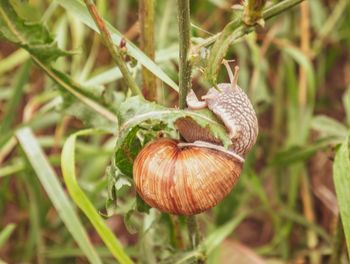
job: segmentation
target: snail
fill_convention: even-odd
[[[212,111],[225,126],[232,143],[227,149],[221,145],[220,140],[212,136],[209,129],[200,127],[193,119],[186,117],[178,119],[175,124],[179,132],[186,142],[180,142],[176,140],[165,138],[160,138],[150,142],[141,150],[134,161],[133,170],[133,176],[136,190],[146,203],[164,212],[179,215],[191,215],[203,212],[217,205],[232,189],[240,175],[243,165],[245,156],[255,144],[258,132],[258,124],[256,114],[248,97],[237,84],[238,72],[237,65],[233,74],[227,62],[224,61],[231,83],[221,83],[210,89],[206,95],[202,97],[203,101],[198,100],[192,89],[187,96],[186,101],[189,109],[193,110],[207,108]]]

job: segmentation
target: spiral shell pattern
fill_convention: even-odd
[[[139,153],[134,162],[133,171],[134,182],[137,191],[146,203],[164,212],[179,215],[192,215],[205,211],[219,203],[231,190],[237,181],[242,169],[242,163],[225,154],[215,150],[196,147],[179,148],[175,140],[162,138],[153,141],[147,144]]]

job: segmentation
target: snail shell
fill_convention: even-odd
[[[236,183],[242,169],[242,163],[228,155],[219,151],[205,148],[193,147],[179,148],[177,141],[163,138],[157,139],[147,144],[140,152],[134,161],[133,172],[135,186],[137,191],[146,203],[164,212],[180,215],[192,215],[205,211],[220,202],[231,190]]]
[[[146,203],[162,211],[174,214],[191,215],[205,211],[219,203],[232,189],[240,175],[246,153],[252,148],[256,141],[258,130],[258,124],[256,114],[248,97],[237,84],[238,72],[238,67],[236,67],[234,76],[227,62],[224,62],[229,74],[231,83],[219,83],[216,88],[211,88],[206,95],[201,98],[205,101],[199,101],[193,91],[191,90],[186,99],[188,107],[193,110],[204,108],[210,109],[225,126],[232,143],[227,150],[221,146],[221,141],[213,136],[209,128],[200,126],[190,117],[179,118],[175,124],[181,135],[189,143],[182,143],[169,139],[158,139],[147,144],[139,153],[134,162],[133,171],[134,180],[137,191]]]

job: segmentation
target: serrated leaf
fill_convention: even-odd
[[[137,126],[136,126],[130,130],[128,134],[126,134],[124,138],[118,140],[119,144],[116,151],[115,156],[115,164],[123,174],[127,175],[131,177],[132,177],[132,171],[133,161],[136,157],[137,154],[140,150],[142,146],[140,141],[137,137],[137,132],[141,129]]]
[[[120,129],[121,133],[121,137],[133,127],[147,120],[156,120],[161,121],[171,126],[178,119],[184,117],[189,117],[196,121],[200,126],[209,128],[213,135],[215,137],[221,140],[225,146],[231,145],[231,141],[227,134],[226,129],[220,121],[216,118],[212,112],[206,109],[194,111],[176,109],[174,108],[168,108],[155,103],[151,103],[137,96],[131,97],[121,104],[120,118],[121,124]]]
[[[227,134],[225,127],[223,126],[209,110],[192,111],[169,108],[153,103],[147,101],[137,96],[129,98],[120,105],[119,118],[121,123],[119,137],[116,146],[115,163],[122,173],[131,177],[132,177],[132,173],[133,161],[143,145],[151,139],[155,137],[158,131],[163,131],[167,129],[174,129],[174,124],[177,119],[184,117],[190,117],[201,126],[209,129],[215,137],[221,140],[225,146],[231,145],[231,141]],[[142,141],[138,136],[142,132]]]
[[[49,77],[53,79],[59,86],[67,91],[75,97],[81,103],[71,104],[72,108],[68,110],[83,121],[98,127],[107,128],[111,131],[116,131],[117,118],[113,111],[107,107],[107,104],[101,103],[101,97],[94,95],[86,89],[73,81],[73,80],[63,73],[50,67],[50,63],[59,57],[69,54],[65,51],[61,50],[57,47],[56,43],[46,28],[46,27],[38,23],[28,22],[21,18],[15,11],[21,9],[14,9],[11,3],[15,1],[4,0],[0,2],[0,37],[4,38],[8,41],[18,45],[26,50],[31,54],[33,59],[39,67],[43,69]],[[103,118],[96,117],[95,112],[99,113]]]
[[[0,36],[8,41],[18,45],[25,49],[45,63],[53,61],[59,57],[67,55],[69,53],[58,48],[56,43],[45,26],[37,22],[28,22],[21,17],[16,12],[21,12],[22,8],[14,8],[13,3],[17,3],[16,1],[2,0],[0,3]]]

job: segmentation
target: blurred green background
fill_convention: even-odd
[[[233,60],[240,67],[239,84],[251,98],[258,115],[260,133],[255,148],[248,156],[239,183],[225,200],[213,209],[198,216],[202,238],[218,239],[218,243],[209,240],[208,263],[349,263],[339,217],[339,209],[333,181],[333,164],[337,147],[349,136],[350,128],[350,2],[346,0],[309,0],[266,22],[265,27],[247,35],[232,45],[225,57]],[[78,130],[103,123],[98,115],[86,112],[77,104],[66,105],[65,95],[57,86],[31,59],[27,51],[0,38],[0,263],[88,263],[86,255],[77,244],[57,211],[59,204],[70,203],[70,210],[63,206],[68,222],[72,220],[70,212],[77,214],[97,253],[104,263],[116,263],[93,227],[82,212],[66,199],[60,166],[61,149],[67,137]],[[94,135],[77,141],[76,167],[80,186],[101,214],[108,214],[107,224],[124,246],[127,253],[138,263],[160,263],[160,260],[185,250],[187,242],[185,218],[166,215],[153,210],[148,215],[130,211],[135,205],[135,194],[132,187],[119,188],[117,208],[112,213],[105,210],[108,193],[108,170],[116,139],[112,136]],[[119,102],[130,95],[107,50],[99,38],[86,23],[84,13],[74,5],[74,1],[31,0],[28,5],[24,0],[16,10],[25,21],[39,21],[46,26],[62,49],[72,51],[72,55],[58,58],[53,65],[84,87],[102,92],[101,101],[109,100],[111,93]],[[174,82],[178,84],[178,34],[176,1],[155,1],[155,62]],[[222,30],[239,12],[231,7],[240,1],[216,0],[191,1],[192,42],[194,46]],[[139,47],[138,2],[125,0],[111,1],[96,0],[99,13],[127,38]],[[158,78],[158,87],[156,101],[168,107],[177,107],[177,93]],[[192,76],[192,85],[198,94],[203,94],[210,87],[201,70],[203,61],[197,60]],[[139,84],[141,64],[130,60],[134,76]],[[18,132],[19,145],[14,132],[22,127],[30,127],[34,135]],[[217,80],[228,81],[228,77],[223,67]],[[45,158],[34,152],[39,145]],[[48,173],[53,180],[45,185]],[[168,263],[181,263],[171,258]],[[28,143],[27,150],[22,146]]]

